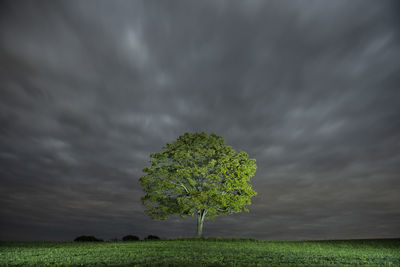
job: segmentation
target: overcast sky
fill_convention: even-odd
[[[82,233],[108,239],[133,234],[143,237],[152,234],[167,238],[194,236],[196,229],[195,218],[153,221],[144,214],[140,199],[143,194],[138,181],[148,163],[150,153],[159,152],[162,146],[186,132],[213,132],[224,137],[227,144],[244,151],[257,160],[258,170],[251,183],[258,193],[249,211],[205,222],[205,236],[250,237],[268,240],[327,239],[400,237],[400,25],[398,1],[328,1],[238,1],[0,1],[0,240],[71,240]]]

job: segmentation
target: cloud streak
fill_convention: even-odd
[[[399,237],[400,171],[400,107],[399,75],[400,65],[398,6],[394,1],[323,1],[304,1],[162,1],[106,1],[86,2],[41,1],[34,4],[3,1],[1,5],[0,30],[0,238],[8,240],[71,239],[80,234],[93,234],[106,239],[131,233],[139,235],[157,234],[164,237],[191,236],[194,232],[195,220],[152,221],[144,215],[139,199],[142,194],[138,181],[150,155],[185,132],[201,131],[214,132],[225,137],[227,143],[257,159],[258,171],[252,182],[258,194],[248,213],[219,218],[205,225],[205,235],[251,237],[266,239],[299,239]]]

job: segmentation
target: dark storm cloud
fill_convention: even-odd
[[[0,27],[0,218],[1,239],[70,239],[80,234],[94,234],[105,239],[130,233],[141,235],[154,234],[166,237],[189,236],[194,232],[195,220],[152,221],[144,215],[139,199],[142,194],[138,181],[149,154],[160,150],[161,146],[185,132],[201,131],[214,132],[225,137],[227,143],[257,159],[258,171],[252,183],[258,194],[248,213],[219,218],[205,225],[205,235],[254,237],[268,239],[302,239],[392,237],[399,236],[400,144],[400,78],[399,25],[396,1],[73,1],[3,2],[1,6]]]

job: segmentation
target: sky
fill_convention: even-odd
[[[196,219],[174,217],[165,221],[154,221],[145,214],[139,198],[144,194],[138,181],[149,162],[149,155],[186,132],[212,132],[224,137],[227,144],[257,160],[258,170],[250,182],[258,193],[249,207],[250,211],[205,221],[204,236],[247,237],[268,240],[296,240],[400,237],[400,6],[398,1],[341,0],[245,1],[182,1],[44,1],[0,1],[0,240],[71,240],[80,235],[92,235],[106,240],[132,234],[143,238],[151,234],[165,238],[190,237],[196,234]]]

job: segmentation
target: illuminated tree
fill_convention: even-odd
[[[166,145],[161,152],[150,155],[150,166],[142,170],[146,174],[139,179],[146,195],[141,198],[146,208],[145,212],[154,219],[166,219],[170,216],[176,214],[183,218],[187,216],[197,216],[197,236],[202,238],[202,231],[205,218],[214,218],[221,215],[226,215],[243,211],[248,211],[246,205],[251,204],[251,198],[257,194],[248,183],[256,171],[255,159],[249,159],[248,154],[244,152],[236,153],[232,147],[226,145],[223,137],[214,134],[198,133],[185,133],[174,142]]]

